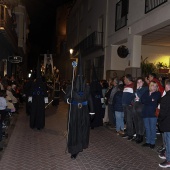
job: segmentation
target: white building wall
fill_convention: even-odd
[[[145,13],[145,0],[129,0],[129,10],[128,15],[127,26],[126,26],[115,32],[115,23],[116,3],[119,1],[111,0],[109,1],[108,10],[108,21],[107,32],[108,44],[106,48],[107,60],[107,61],[111,61],[111,65],[109,62],[105,62],[105,73],[107,70],[123,70],[128,67],[136,67],[140,66],[141,54],[143,57],[149,55],[151,56],[147,59],[150,61],[154,61],[153,62],[157,61],[161,59],[159,55],[162,55],[164,50],[168,53],[165,54],[168,56],[169,51],[169,47],[148,47],[150,46],[135,47],[135,42],[133,37],[137,35],[141,36],[158,29],[163,27],[169,25],[170,19],[170,1],[169,1],[153,10],[146,14]],[[117,45],[117,47],[122,44],[126,44],[126,46],[130,49],[130,53],[125,60],[118,57],[117,53],[117,49],[113,46]],[[135,60],[135,58],[134,54],[139,56]],[[141,45],[138,39],[136,42],[140,45]],[[141,38],[141,44],[142,42],[142,36]],[[112,48],[109,47],[112,46]],[[138,50],[135,49],[138,48]],[[156,51],[151,51],[154,50]],[[149,54],[151,53],[152,55]]]
[[[148,33],[163,27],[169,25],[170,21],[170,1],[169,1],[146,14],[145,13],[145,0],[129,0],[129,10],[128,15],[127,26],[126,26],[115,32],[115,23],[116,3],[120,1],[118,0],[78,0],[74,6],[71,11],[69,16],[67,28],[68,42],[68,48],[73,48],[74,47],[91,33],[98,30],[98,19],[103,15],[104,45],[103,51],[99,51],[88,55],[82,60],[92,59],[98,56],[103,55],[105,56],[104,71],[104,79],[106,76],[106,70],[124,70],[128,67],[140,67],[141,55],[143,58],[148,57],[148,61],[152,61],[155,63],[163,59],[162,55],[166,60],[167,65],[169,61],[170,47],[146,46],[142,45],[142,36]],[[129,49],[130,54],[124,59],[118,57],[117,52],[117,48],[122,44],[126,45]],[[91,3],[90,8],[88,7],[90,1]]]

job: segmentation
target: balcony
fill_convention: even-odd
[[[149,12],[163,4],[167,2],[169,0],[145,0],[145,14]]]
[[[2,42],[0,42],[6,44],[6,48],[7,47],[9,51],[13,51],[17,52],[18,44],[18,40],[17,35],[15,29],[14,20],[13,22],[12,17],[9,16],[7,8],[5,5],[0,4],[0,35]]]
[[[83,40],[74,48],[76,52],[77,51],[81,50],[82,55],[83,54],[87,54],[103,48],[103,32],[99,32],[95,31]]]
[[[120,0],[116,5],[116,11],[115,26],[115,31],[117,31],[127,25],[127,18],[129,6],[129,0]]]

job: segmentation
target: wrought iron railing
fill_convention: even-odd
[[[145,0],[145,13],[147,13],[158,7],[163,4],[167,2],[169,0]]]
[[[78,44],[75,48],[75,50],[81,50],[81,52],[88,52],[88,50],[95,50],[97,48],[102,48],[103,46],[103,32],[98,32],[96,31],[94,32],[87,37]]]
[[[115,25],[115,31],[116,31],[127,25],[127,17],[129,6],[129,0],[120,0],[116,5],[116,10]]]

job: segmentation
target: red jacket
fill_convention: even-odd
[[[159,80],[155,78],[153,78],[153,80],[151,82],[156,82],[158,85],[158,90],[161,94],[162,95],[164,91],[164,87],[160,84]],[[150,85],[150,81],[149,84]]]

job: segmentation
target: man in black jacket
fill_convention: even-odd
[[[169,106],[170,98],[170,80],[168,80],[170,79],[166,80],[165,87],[166,95],[163,97],[162,97],[160,105],[160,111],[158,119],[159,125],[161,131],[164,132],[163,135],[164,140],[165,144],[166,151],[165,154],[166,157],[165,158],[166,160],[162,163],[159,164],[159,166],[163,168],[167,168],[170,167],[170,104]]]

